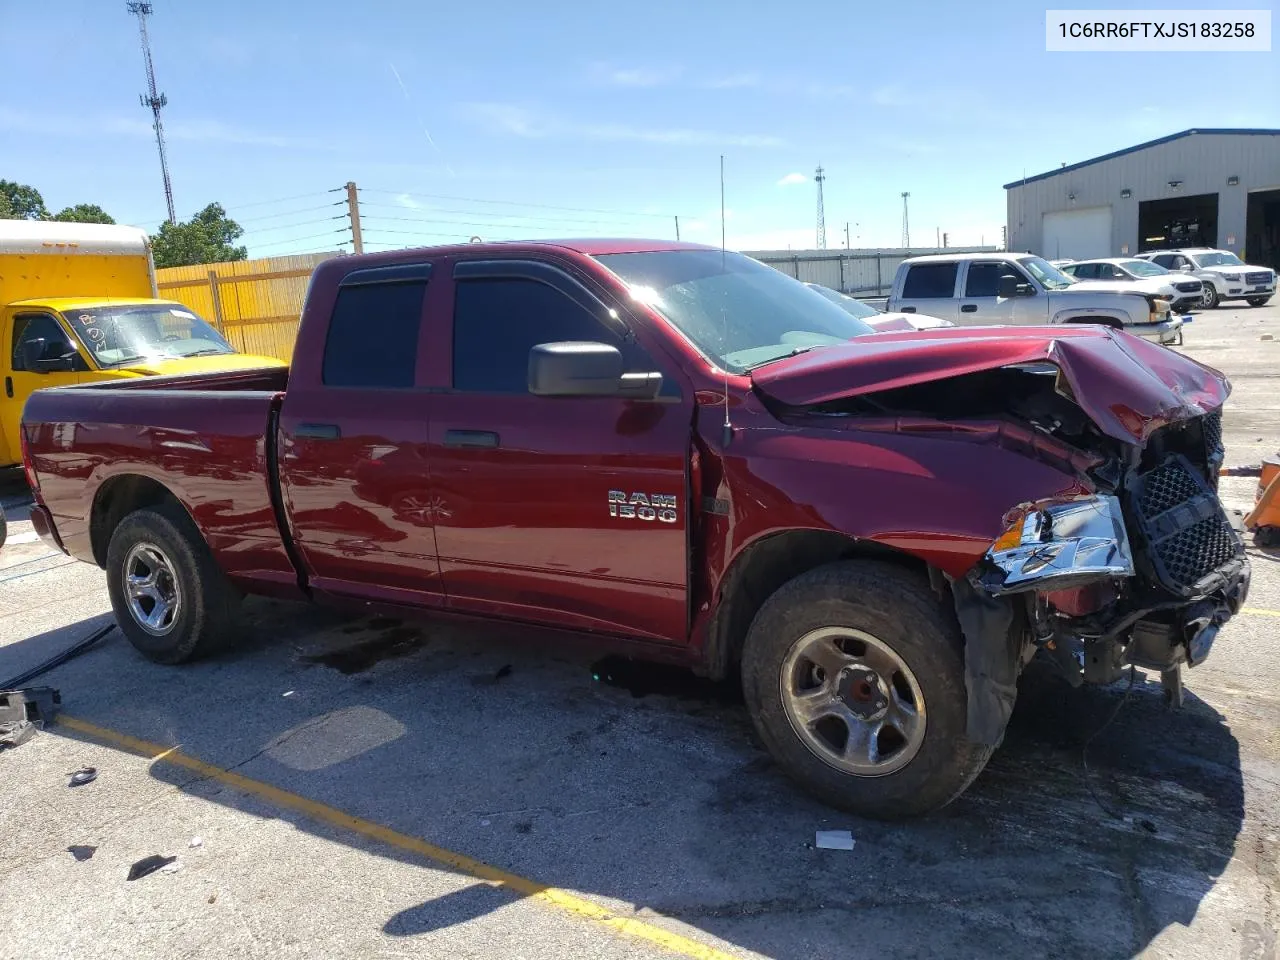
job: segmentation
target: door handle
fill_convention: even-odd
[[[499,437],[497,432],[473,430],[458,430],[452,429],[446,431],[444,437],[444,446],[448,448],[499,448]]]
[[[294,437],[301,439],[330,440],[336,440],[341,438],[341,430],[337,424],[314,423],[300,423],[294,431]]]
[[[903,306],[901,312],[906,313],[917,313],[917,308],[910,306]]]
[[[968,313],[972,313],[977,312],[977,304],[963,304],[960,308],[961,312]]]
[[[5,392],[7,398],[14,398],[13,384],[11,376],[5,376]]]

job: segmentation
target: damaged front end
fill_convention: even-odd
[[[1216,493],[1217,472],[1223,458],[1220,409],[1155,429],[1142,444],[1124,444],[1114,457],[1088,472],[1097,493],[1068,501],[1026,505],[1011,512],[1008,527],[967,577],[967,587],[954,593],[963,619],[965,604],[1008,604],[1026,626],[1027,643],[1015,658],[1024,662],[1034,655],[1052,661],[1073,685],[1111,683],[1129,664],[1160,671],[1170,699],[1181,703],[1181,666],[1203,663],[1222,625],[1245,603],[1251,574],[1242,539],[1232,525]],[[972,733],[989,739],[997,723],[1001,728],[1013,706],[1006,689],[994,690],[975,674],[970,717]]]

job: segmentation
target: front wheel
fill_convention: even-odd
[[[744,692],[755,727],[775,759],[807,790],[828,804],[858,814],[887,820],[919,815],[941,808],[961,794],[983,768],[993,749],[966,739],[966,694],[962,638],[956,621],[921,578],[890,564],[849,560],[820,567],[787,583],[765,602],[751,626],[743,652],[742,671]]]
[[[1264,297],[1252,297],[1247,299],[1248,304],[1252,307],[1262,307],[1266,305],[1272,297],[1266,296]]]
[[[106,568],[108,590],[117,622],[129,641],[146,657],[162,664],[178,664],[210,653],[224,645],[232,637],[239,597],[214,561],[196,526],[178,503],[170,502],[132,512],[117,525],[108,545]]]
[[[1220,299],[1215,287],[1210,283],[1205,283],[1203,287],[1203,305],[1205,309],[1214,309],[1219,305]]]

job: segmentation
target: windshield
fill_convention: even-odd
[[[65,312],[64,316],[93,354],[99,366],[109,367],[144,360],[151,361],[205,355],[234,353],[233,349],[218,333],[196,314],[175,304],[156,304],[152,303],[96,307]]]
[[[1018,264],[1028,271],[1048,290],[1056,290],[1063,289],[1079,281],[1063,272],[1048,262],[1038,257],[1017,260]]]
[[[860,319],[869,319],[880,315],[880,311],[854,298],[822,285],[805,283],[804,285],[843,309],[851,315]]]
[[[742,254],[706,249],[600,255],[597,259],[627,283],[635,297],[654,308],[718,365],[738,374],[774,360],[875,332],[872,328],[804,284]]]
[[[1201,267],[1222,266],[1244,266],[1243,262],[1233,254],[1228,252],[1218,252],[1216,251],[1202,254],[1198,254],[1194,257],[1199,263]]]
[[[1120,269],[1135,277],[1156,277],[1166,275],[1172,272],[1166,268],[1149,261],[1134,259],[1122,261],[1117,265]]]

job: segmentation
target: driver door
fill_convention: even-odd
[[[22,411],[28,396],[39,388],[78,384],[88,368],[71,338],[53,313],[33,310],[18,311],[8,308],[3,316],[3,340],[8,355],[4,379],[3,401],[0,405],[0,425],[7,448],[0,460],[0,466],[20,460],[20,428]],[[40,358],[45,360],[74,355],[73,370],[44,371],[29,368],[28,344],[41,341]]]

